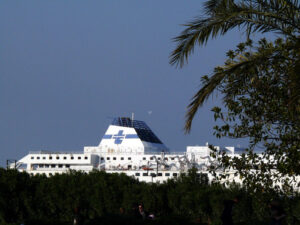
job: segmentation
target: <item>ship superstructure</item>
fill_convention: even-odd
[[[88,172],[95,170],[103,170],[109,173],[124,173],[129,176],[133,176],[141,181],[150,182],[161,182],[178,176],[182,173],[186,173],[189,168],[197,168],[199,172],[208,173],[208,167],[214,163],[211,159],[210,154],[210,149],[208,145],[202,146],[188,146],[185,152],[171,152],[146,124],[145,122],[131,119],[126,117],[121,117],[113,120],[106,131],[98,146],[90,146],[84,147],[84,152],[55,152],[45,151],[31,152],[16,163],[10,167],[15,167],[20,171],[25,171],[33,175],[38,174],[43,174],[49,176],[74,170]],[[225,151],[229,154],[234,154],[235,147],[227,147],[220,149],[218,146],[217,149]]]

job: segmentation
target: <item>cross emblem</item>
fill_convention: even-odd
[[[138,135],[136,134],[126,134],[125,136],[124,132],[123,134],[124,130],[119,130],[118,133],[113,135],[109,134],[105,134],[102,139],[114,139],[114,143],[117,144],[121,144],[124,139],[137,139],[138,137]]]
[[[123,140],[125,137],[124,133],[123,135],[124,130],[119,130],[119,132],[111,137],[116,140],[115,141],[114,143],[117,144],[121,144]]]

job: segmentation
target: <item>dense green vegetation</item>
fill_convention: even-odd
[[[33,176],[13,170],[0,169],[0,224],[72,224],[76,211],[83,224],[208,224],[208,220],[213,224],[220,224],[220,218],[223,208],[223,201],[239,195],[240,201],[234,208],[233,217],[236,224],[266,224],[270,217],[268,205],[272,199],[278,199],[286,209],[288,224],[300,224],[300,197],[296,195],[292,198],[281,198],[274,193],[265,193],[259,192],[252,194],[236,185],[226,188],[219,184],[209,184],[205,175],[199,177],[193,170],[186,175],[162,184],[147,184],[136,180],[123,174],[110,174],[96,171],[88,174],[77,172],[71,172],[67,174],[57,175],[48,178],[44,176]],[[156,219],[143,221],[135,218],[132,213],[132,206],[142,202],[146,211],[155,214]],[[124,213],[120,214],[120,208],[124,208]]]

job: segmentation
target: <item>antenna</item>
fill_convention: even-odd
[[[132,126],[133,128],[134,115],[134,113],[132,113],[132,119],[131,117]]]

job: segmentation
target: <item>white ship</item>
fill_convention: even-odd
[[[214,163],[210,156],[210,149],[207,144],[206,146],[187,146],[186,152],[171,152],[143,121],[134,120],[126,117],[121,117],[113,120],[103,137],[98,146],[85,146],[83,152],[59,152],[43,151],[31,152],[15,163],[11,164],[10,167],[18,169],[20,171],[25,171],[33,175],[40,174],[50,175],[65,173],[72,170],[87,172],[94,170],[106,171],[108,173],[124,173],[129,176],[133,176],[141,181],[150,182],[160,182],[177,177],[182,173],[186,173],[191,168],[197,168],[199,173],[207,173],[210,179],[213,177],[208,173],[208,167]],[[230,147],[221,148],[217,147],[217,149],[225,151],[229,154],[235,155],[236,148]]]

